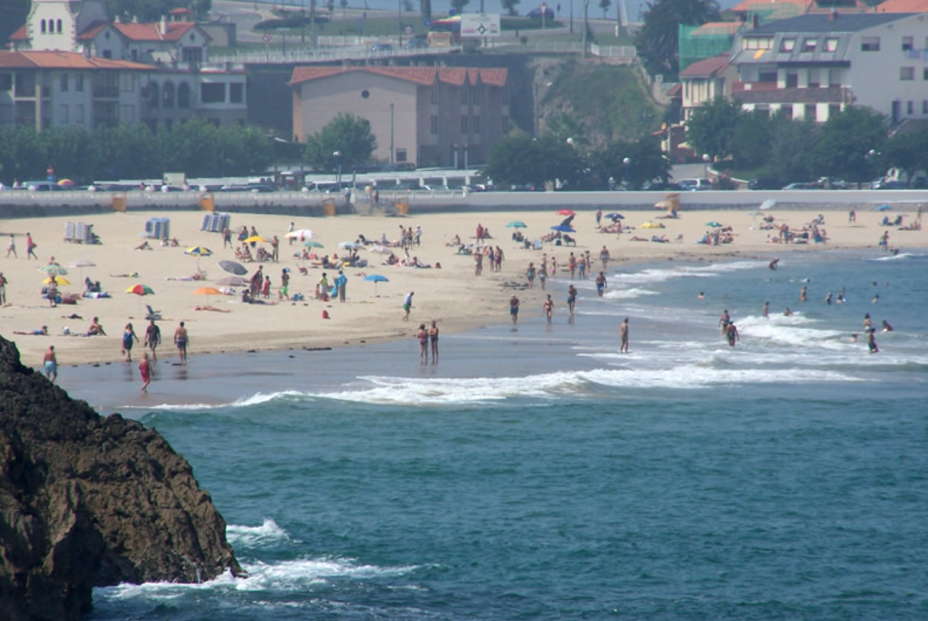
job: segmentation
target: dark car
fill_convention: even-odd
[[[411,38],[405,42],[405,48],[409,49],[429,48],[428,42],[424,39],[415,37]]]
[[[780,189],[783,185],[777,178],[766,176],[749,179],[748,186],[749,190],[773,190]]]
[[[391,44],[385,43],[376,43],[371,46],[371,52],[378,53],[391,51],[393,48]]]
[[[645,182],[642,186],[642,191],[658,191],[677,192],[684,191],[683,186],[672,182],[653,181],[651,182]]]
[[[533,18],[542,19],[542,10],[541,6],[531,10],[527,14],[527,18]],[[552,20],[555,18],[555,14],[554,10],[546,6],[544,16],[546,20]]]
[[[906,185],[904,182],[896,180],[887,180],[879,180],[871,184],[871,189],[890,190],[906,189]]]

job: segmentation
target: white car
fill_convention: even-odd
[[[676,182],[679,185],[686,191],[695,191],[712,190],[712,184],[710,180],[706,178],[693,178],[691,179],[682,179]]]

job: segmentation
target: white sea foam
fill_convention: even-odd
[[[625,300],[637,298],[645,296],[659,295],[659,292],[645,288],[637,287],[626,288],[628,289],[608,288],[604,293],[603,298],[609,300]]]
[[[137,404],[121,406],[120,409],[129,410],[162,411],[191,411],[214,410],[229,407],[237,408],[248,407],[285,399],[299,400],[311,395],[304,392],[293,390],[286,390],[270,393],[258,393],[226,403],[201,403],[142,405]]]
[[[609,276],[609,281],[634,284],[651,284],[679,278],[713,278],[729,272],[751,269],[756,269],[767,264],[759,261],[734,261],[732,262],[717,263],[701,266],[676,266],[669,268],[652,268],[630,273],[616,273]]]
[[[927,256],[926,254],[914,253],[900,253],[898,254],[885,256],[873,259],[871,260],[878,261],[884,261],[901,260],[915,258],[919,258]]]
[[[273,519],[268,518],[259,526],[227,525],[226,533],[229,543],[234,547],[240,546],[248,548],[259,548],[272,546],[291,541],[290,535],[275,523]]]

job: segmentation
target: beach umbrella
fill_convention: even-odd
[[[557,225],[551,227],[551,231],[552,230],[560,232],[571,233],[576,232],[571,226],[563,225]]]
[[[719,228],[723,226],[722,224],[717,222],[718,221],[711,221],[706,223],[706,226],[717,228]]]
[[[298,239],[301,241],[312,239],[316,237],[314,231],[306,229],[300,229],[287,233],[285,237],[292,239]]]
[[[527,228],[526,224],[520,221],[512,221],[508,223],[505,226],[509,228]]]
[[[268,243],[267,239],[259,235],[254,235],[242,240],[246,243],[254,243],[259,242],[264,243]]]
[[[573,216],[576,215],[575,212],[569,209],[562,209],[558,211],[557,210],[557,215],[569,216]]]
[[[777,204],[775,199],[768,199],[763,201],[759,207],[760,210],[768,210],[774,208]]]
[[[377,274],[373,274],[366,276],[364,280],[376,283],[375,284],[375,293],[376,291],[376,286],[378,282],[389,282],[388,278],[382,275]]]
[[[319,248],[323,248],[324,246],[322,243],[314,240],[308,240],[303,242],[303,246],[308,247]]]
[[[663,200],[654,204],[654,207],[658,209],[672,209],[673,205],[672,201],[667,200]]]
[[[58,186],[69,188],[75,186],[76,184],[73,180],[69,179],[63,179],[58,181]]]
[[[39,267],[38,269],[51,275],[62,275],[68,273],[66,269],[55,263]]]
[[[243,286],[247,286],[250,284],[248,280],[239,276],[231,276],[220,279],[217,284],[224,286],[234,287]]]
[[[380,245],[376,245],[369,248],[368,247],[368,251],[383,254],[388,254],[393,252],[390,248]]]
[[[220,268],[227,272],[238,276],[242,276],[248,273],[248,269],[242,265],[236,262],[227,260],[219,261]]]
[[[202,287],[197,289],[193,293],[193,295],[204,295],[209,296],[218,295],[222,295],[221,291],[213,287]],[[207,307],[211,309],[211,303],[212,302],[208,301]]]
[[[641,225],[642,230],[643,229],[657,229],[662,228],[660,224],[648,221]]]
[[[355,242],[349,241],[343,241],[338,244],[339,248],[350,249],[357,249],[361,248],[361,245]]]
[[[126,293],[135,294],[139,296],[151,295],[155,293],[149,286],[142,284],[137,284],[130,287],[126,290]]]
[[[610,213],[605,215],[605,217],[613,220],[614,221],[619,220],[623,220],[624,218],[623,214],[617,213]]]
[[[189,248],[185,252],[185,254],[197,257],[197,268],[199,272],[199,258],[202,256],[210,256],[213,254],[211,250],[205,247],[201,246],[197,246]]]
[[[53,275],[43,280],[43,284],[51,284],[53,276],[55,281],[57,285],[62,286],[66,286],[72,284],[67,279],[57,275]]]
[[[77,260],[71,263],[68,267],[77,268],[81,271],[80,272],[81,279],[83,279],[83,267],[95,267],[96,265],[95,263],[89,260]]]
[[[891,210],[891,206],[885,204],[877,207],[876,206],[876,211],[887,211]]]

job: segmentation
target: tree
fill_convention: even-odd
[[[464,8],[469,2],[469,0],[451,0],[451,5],[453,9],[458,13],[456,14],[461,14],[464,12]]]
[[[508,16],[518,16],[517,7],[519,3],[520,5],[520,0],[501,0],[501,5],[507,12]]]
[[[648,72],[652,75],[662,74],[669,78],[675,78],[679,71],[678,41],[679,33],[679,25],[700,25],[710,21],[716,21],[720,19],[719,5],[713,0],[656,0],[647,3],[643,16],[643,25],[634,39],[638,54]]]
[[[603,12],[603,19],[605,20],[607,17],[607,13],[612,4],[610,0],[599,0],[599,6]]]
[[[716,97],[695,110],[690,120],[686,123],[687,141],[699,154],[707,154],[714,159],[718,160],[726,158],[732,154],[735,129],[745,113],[737,102],[727,100],[721,97]]]
[[[895,167],[905,172],[907,179],[907,184],[910,185],[917,171],[928,171],[928,128],[921,128],[913,131],[906,131],[898,132],[888,139],[884,147],[882,160],[889,167]]]
[[[812,152],[819,138],[820,128],[819,124],[811,120],[795,121],[778,116],[773,119],[772,141],[770,146],[771,156],[771,168],[774,176],[785,183],[808,181],[813,180],[812,161]]]
[[[671,164],[661,151],[659,138],[649,136],[634,142],[618,142],[611,144],[594,156],[595,168],[600,179],[604,182],[611,177],[616,180],[625,181],[627,171],[629,189],[640,189],[645,182],[657,179],[665,182],[669,179]],[[626,166],[625,162],[626,158],[630,161]]]
[[[850,106],[830,118],[822,125],[820,138],[813,151],[814,170],[818,175],[832,177],[858,183],[871,180],[875,172],[875,163],[872,157],[868,157],[871,151],[875,153],[882,151],[887,138],[887,126],[885,117],[869,107]]]
[[[536,140],[522,134],[505,138],[495,145],[489,154],[484,171],[496,184],[509,185],[520,185],[529,184],[539,188],[547,182],[558,180],[570,186],[575,187],[580,185],[585,174],[585,166],[581,152],[549,135]]]
[[[757,168],[769,163],[771,154],[770,146],[773,139],[774,125],[773,119],[765,111],[754,111],[741,115],[733,131],[731,145],[733,157],[739,168]]]
[[[336,164],[335,151],[340,154],[338,161],[342,169],[349,170],[360,164],[369,160],[377,145],[376,139],[371,130],[371,126],[368,120],[352,114],[341,113],[321,130],[308,138],[306,148],[306,160],[317,170],[335,170]]]
[[[420,0],[420,15],[424,22],[425,23],[430,23],[432,16],[432,9],[431,0]]]

